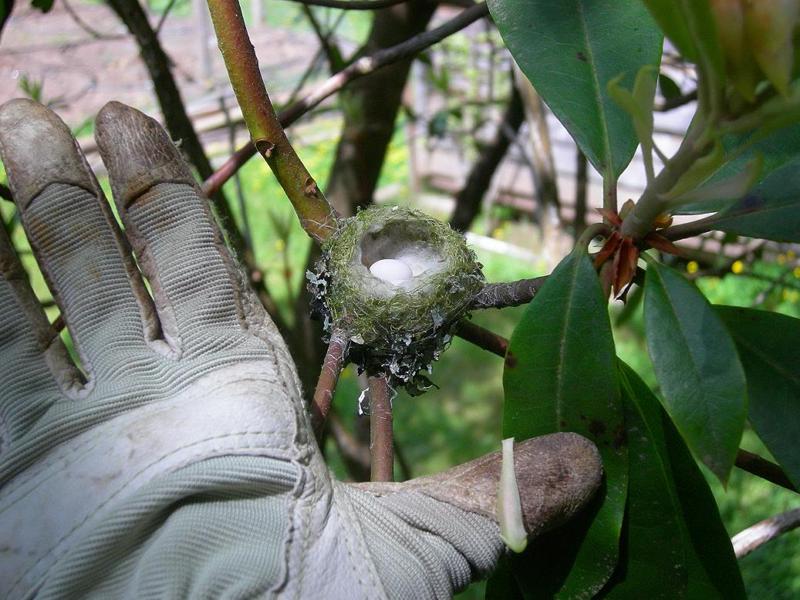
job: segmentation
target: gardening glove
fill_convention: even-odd
[[[503,550],[494,510],[501,459],[495,453],[437,476],[398,484],[347,485],[331,480],[313,436],[294,366],[285,345],[228,250],[204,198],[175,146],[157,123],[134,109],[112,101],[99,113],[95,133],[125,231],[119,230],[111,209],[67,128],[51,111],[29,100],[13,100],[0,108],[0,152],[27,237],[68,328],[78,361],[72,361],[55,328],[50,326],[2,227],[0,240],[0,598],[240,598],[280,596],[294,598],[446,598],[491,571]],[[569,518],[590,498],[600,483],[601,468],[596,448],[581,436],[560,433],[516,445],[516,471],[525,528],[532,536]]]

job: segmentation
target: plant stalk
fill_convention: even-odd
[[[218,42],[231,82],[255,147],[269,165],[292,204],[305,231],[317,242],[323,242],[337,227],[337,216],[289,142],[276,114],[262,79],[257,58],[246,28],[239,3],[235,0],[209,0],[208,3]]]
[[[371,481],[394,481],[393,468],[394,459],[393,442],[393,422],[391,398],[392,393],[386,378],[382,376],[374,376],[369,378],[370,407],[370,429]]]

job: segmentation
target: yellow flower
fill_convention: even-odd
[[[699,264],[695,261],[691,261],[686,264],[686,269],[689,274],[693,274],[697,272],[699,268]]]
[[[744,263],[740,260],[736,260],[731,266],[731,271],[735,274],[739,274],[743,272],[745,268],[745,267]]]

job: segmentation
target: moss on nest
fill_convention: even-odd
[[[317,265],[317,272],[308,274],[309,286],[315,297],[315,310],[323,316],[327,333],[338,327],[348,332],[353,343],[350,358],[369,373],[388,373],[393,385],[405,385],[412,394],[431,385],[420,372],[429,368],[450,341],[452,327],[466,312],[473,297],[485,285],[481,267],[461,235],[445,224],[415,210],[405,208],[376,206],[362,211],[346,221],[324,245],[322,258]],[[401,260],[411,267],[412,277],[405,282],[393,284],[376,277],[368,270],[372,263],[387,258]]]

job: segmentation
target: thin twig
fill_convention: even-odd
[[[385,377],[381,376],[371,376],[369,380],[370,406],[370,441],[371,463],[371,481],[393,481],[393,464],[394,460],[393,444],[392,392]]]
[[[242,225],[241,233],[245,246],[250,252],[254,252],[252,241],[253,239],[252,232],[250,226],[247,204],[245,200],[243,188],[240,176],[238,173],[234,177],[234,184]],[[228,135],[228,142],[230,150],[235,152],[236,136],[236,128],[230,117],[230,113],[225,98],[222,94],[219,98],[219,103],[223,116]],[[229,226],[234,227],[234,222]]]
[[[393,6],[402,3],[408,2],[410,0],[286,0],[289,1],[299,3],[309,6],[316,6],[340,9],[345,10],[375,10]]]
[[[480,210],[482,201],[491,184],[493,178],[508,151],[512,140],[517,139],[517,134],[524,120],[524,110],[521,97],[516,88],[512,87],[511,96],[494,138],[490,143],[482,147],[478,157],[473,164],[464,184],[460,191],[455,195],[455,208],[450,219],[450,226],[459,231],[467,231],[470,227]]]
[[[310,237],[320,242],[327,238],[336,227],[338,217],[292,147],[275,112],[261,76],[257,58],[246,28],[240,6],[236,0],[209,0],[208,4],[220,47],[232,85],[255,147],[269,165],[290,200],[303,227]]]
[[[348,472],[354,481],[368,481],[370,476],[370,452],[368,446],[362,442],[345,427],[336,411],[333,407],[329,415],[330,431],[337,449]]]
[[[662,103],[656,105],[654,110],[660,112],[665,112],[670,111],[695,101],[697,100],[698,96],[696,88],[695,90],[674,98],[667,99]]]
[[[353,81],[370,74],[386,66],[413,56],[484,17],[489,13],[485,3],[480,3],[461,12],[455,17],[441,26],[408,39],[398,44],[361,58],[325,81],[300,100],[281,112],[278,118],[283,127],[288,127],[323,101]],[[251,141],[233,155],[211,176],[204,182],[203,191],[208,195],[216,191],[250,158],[255,154],[255,147]],[[221,0],[211,0],[216,3]]]
[[[126,36],[119,34],[105,34],[94,29],[77,13],[68,0],[62,0],[62,3],[65,9],[75,24],[83,30],[95,40],[101,41],[105,41],[124,38]]]
[[[331,32],[324,32],[310,5],[303,4],[302,9],[320,43],[320,46],[327,60],[330,71],[334,72],[342,68],[341,52],[336,44],[332,39]]]
[[[455,329],[455,334],[467,341],[502,358],[506,358],[508,350],[509,341],[503,337],[468,320],[462,320],[457,325]]]
[[[737,467],[772,483],[797,493],[799,491],[790,480],[780,466],[753,453],[739,449],[735,461]]]
[[[536,293],[545,283],[547,276],[520,280],[512,282],[488,284],[473,298],[471,309],[503,308],[517,306],[530,302]]]
[[[157,24],[155,28],[155,34],[157,37],[159,36],[167,18],[176,4],[176,0],[169,0],[168,4],[163,11]]]
[[[737,534],[731,540],[736,557],[740,559],[782,534],[790,531],[800,526],[800,507],[785,512],[759,522]]]
[[[324,429],[327,417],[330,410],[335,388],[342,370],[349,346],[349,337],[344,331],[336,330],[332,333],[311,404],[311,416],[312,426],[318,440]]]

